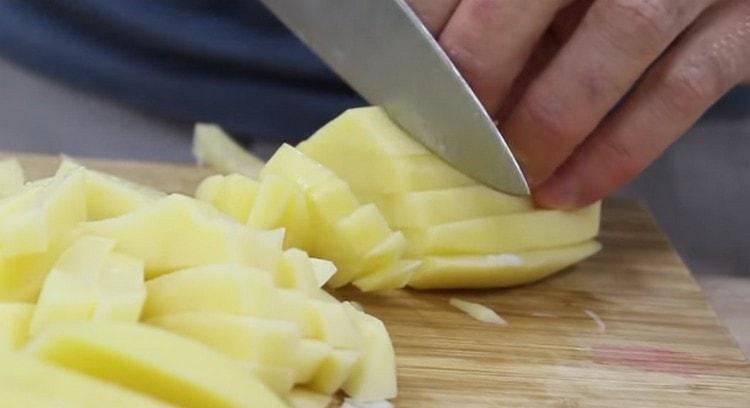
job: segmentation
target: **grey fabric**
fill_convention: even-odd
[[[653,210],[659,221],[694,271],[701,273],[720,273],[750,276],[750,218],[746,211],[750,209],[750,116],[746,107],[736,114],[726,116],[714,115],[703,120],[640,177],[618,194],[640,198]],[[191,162],[190,143],[192,124],[171,121],[115,103],[109,100],[73,90],[30,74],[0,59],[0,150],[11,150],[134,159]],[[266,153],[270,152],[270,144],[257,146]]]

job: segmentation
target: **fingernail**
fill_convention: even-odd
[[[572,177],[567,177],[563,175],[553,175],[552,177],[539,186],[534,191],[534,198],[537,204],[543,207],[549,208],[566,209],[572,209],[579,206],[579,202],[581,190],[581,186],[578,180]]]

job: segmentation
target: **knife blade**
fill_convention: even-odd
[[[261,0],[282,22],[357,92],[371,104],[382,106],[391,118],[412,136],[440,157],[464,173],[493,188],[510,194],[529,195],[529,187],[519,165],[495,124],[459,72],[426,28],[403,0]]]

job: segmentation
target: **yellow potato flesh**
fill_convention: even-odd
[[[188,197],[177,195],[171,195],[139,210],[116,218],[86,223],[82,228],[86,233],[110,238],[117,241],[116,251],[144,260],[147,278],[152,278],[167,272],[193,266],[216,263],[231,262],[272,270],[276,268],[282,251],[283,231],[266,231],[256,230],[236,224],[226,216],[206,204]]]
[[[223,212],[231,216],[241,223],[245,223],[255,202],[258,192],[259,186],[257,182],[247,177],[237,174],[226,175],[228,176],[216,175],[207,178],[201,182],[196,191],[195,195],[197,199],[210,203]]]
[[[81,165],[70,158],[64,157],[57,172],[62,173],[75,170],[79,168],[84,172],[87,215],[87,220],[99,220],[119,216],[131,212],[165,196],[164,193],[112,175],[88,169],[83,169]]]
[[[543,210],[525,213],[516,213],[463,221],[429,227],[422,230],[404,230],[410,245],[409,249],[414,255],[491,254],[532,250],[569,245],[587,240],[596,236],[599,230],[600,205],[598,203],[582,209],[573,211]]]
[[[292,408],[328,408],[332,398],[330,395],[318,393],[304,388],[294,388],[287,396],[287,401]]]
[[[271,391],[238,362],[196,341],[159,329],[133,323],[62,323],[49,328],[28,345],[28,352],[44,361],[109,381],[167,402],[187,407],[285,407],[284,403]]]
[[[297,289],[303,292],[313,295],[319,291],[320,286],[313,262],[305,252],[296,248],[292,248],[285,251],[282,257],[278,271],[275,277],[275,283],[278,287]]]
[[[296,365],[294,353],[301,338],[298,327],[291,323],[223,313],[192,312],[162,316],[148,320],[147,323],[197,340],[235,359],[252,363],[257,371],[262,371],[274,380],[274,384],[269,384],[278,394],[287,393],[292,388]]]
[[[83,169],[76,169],[66,172],[58,173],[55,177],[39,188],[30,188],[31,194],[19,196],[17,200],[10,199],[18,204],[14,211],[0,215],[0,252],[5,258],[44,252],[54,245],[55,241],[67,234],[76,225],[86,219],[85,176]]]
[[[504,194],[480,185],[425,191],[412,191],[400,194],[383,195],[377,199],[376,203],[391,226],[398,228],[420,228],[469,219],[478,218],[507,213],[514,213],[533,210],[533,206],[529,199]]]
[[[472,183],[471,179],[444,165],[422,146],[407,135],[391,121],[382,109],[375,107],[349,109],[319,130],[312,136],[298,146],[299,150],[323,164],[345,179],[360,198],[367,197],[374,193],[392,193],[467,185]]]
[[[470,288],[499,287],[513,286],[541,279],[578,262],[594,254],[602,247],[597,241],[586,241],[586,242],[569,246],[509,254],[483,255],[433,256],[423,257],[423,265],[415,271],[408,285],[420,289]]]
[[[0,199],[10,196],[18,192],[22,189],[24,182],[24,174],[20,162],[16,159],[5,159],[0,161]]]
[[[116,242],[105,238],[85,236],[77,240],[62,254],[45,280],[31,323],[31,334],[36,333],[50,324],[63,321],[126,321],[135,322],[139,318],[146,294],[143,278],[143,264],[136,259],[112,252]]]
[[[312,227],[316,234],[315,238],[306,249],[313,255],[330,259],[336,264],[338,270],[327,284],[333,287],[342,286],[357,278],[360,274],[375,272],[379,269],[387,269],[405,252],[406,244],[404,238],[390,228],[377,207],[371,204],[362,206],[347,184],[340,179],[331,171],[287,144],[280,148],[263,169],[261,177],[275,175],[294,182],[307,194]]]
[[[361,357],[352,368],[352,372],[342,387],[348,395],[359,401],[376,401],[386,399],[395,398],[397,393],[397,385],[395,353],[388,333],[383,323],[379,320],[360,311],[349,305],[346,305],[347,309],[364,337],[364,349]]]
[[[298,247],[305,248],[309,246],[313,239],[311,229],[311,221],[306,198],[302,190],[294,183],[276,175],[270,174],[263,176],[258,189],[256,201],[252,207],[246,220],[248,226],[264,229],[285,228],[285,247]]]
[[[194,130],[193,153],[199,164],[209,165],[226,174],[235,173],[242,174],[251,177],[257,177],[258,173],[263,165],[263,161],[250,154],[238,144],[218,126],[211,124],[197,123]]]
[[[217,264],[190,268],[163,275],[146,282],[147,296],[142,318],[147,319],[157,316],[195,311],[218,312],[240,314],[267,315],[271,306],[274,288],[271,274],[265,270],[234,265]]]
[[[0,353],[7,351],[12,351],[17,349],[24,345],[28,339],[31,320],[34,309],[34,305],[29,303],[0,303]]]
[[[96,378],[57,366],[44,363],[30,356],[17,353],[0,353],[0,400],[3,407],[12,408],[42,407],[121,408],[144,407],[144,408],[171,407],[171,405]]]
[[[342,386],[350,375],[354,366],[360,357],[360,353],[350,350],[342,350],[334,349],[323,361],[321,365],[311,381],[304,385],[315,391],[326,394],[332,394]]]

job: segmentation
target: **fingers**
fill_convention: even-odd
[[[438,36],[454,11],[460,0],[407,0],[408,4],[434,37]]]
[[[571,0],[549,0],[539,1],[517,0],[462,0],[456,9],[439,37],[439,42],[448,55],[461,72],[489,113],[493,115],[498,111],[514,80],[521,70],[535,46],[553,19],[557,11]]]
[[[540,205],[548,207],[569,208],[581,206],[596,201],[618,188],[638,174],[684,132],[720,97],[750,74],[750,3],[745,0],[718,2],[690,28],[668,53],[653,66],[634,92],[614,114],[604,121],[592,136],[584,142],[565,164],[558,169],[556,174],[535,190],[534,197]]]
[[[527,89],[519,103],[502,127],[512,149],[521,162],[532,186],[545,180],[597,126],[600,122],[627,92],[649,66],[697,16],[709,6],[712,0],[598,0],[593,3],[568,41],[545,70]]]

